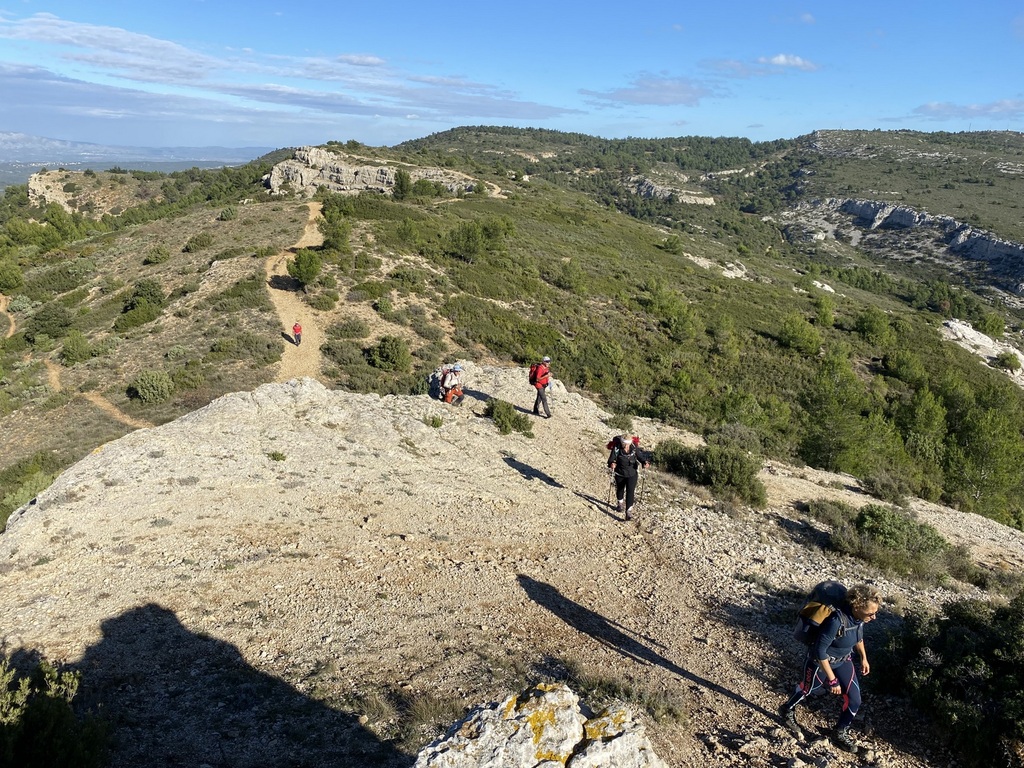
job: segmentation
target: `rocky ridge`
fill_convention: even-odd
[[[793,210],[783,214],[787,236],[796,239],[821,240],[835,236],[838,227],[851,223],[856,227],[854,241],[860,248],[869,248],[871,244],[865,239],[866,235],[888,231],[911,231],[923,233],[924,238],[912,243],[905,243],[903,248],[888,247],[881,250],[887,254],[903,252],[903,258],[929,257],[949,265],[952,261],[965,259],[982,264],[994,279],[997,286],[1014,297],[1024,295],[1024,244],[1006,240],[945,215],[933,215],[908,206],[866,199],[829,198],[824,200],[800,204]]]
[[[465,174],[445,169],[405,165],[360,163],[358,158],[345,156],[317,147],[303,147],[296,149],[292,158],[277,163],[264,181],[272,195],[289,191],[310,198],[321,186],[331,192],[355,194],[366,190],[391,195],[399,167],[405,167],[413,183],[422,179],[440,183],[453,194],[473,191],[480,182]]]
[[[524,370],[466,363],[468,401],[457,409],[422,396],[386,397],[328,390],[309,378],[227,395],[181,419],[110,442],[62,474],[49,489],[14,514],[0,540],[0,641],[18,659],[39,653],[83,671],[80,701],[105,713],[114,725],[116,765],[411,765],[417,758],[395,738],[397,712],[379,702],[450,702],[460,709],[505,699],[528,683],[574,679],[611,681],[632,695],[631,710],[679,712],[682,718],[639,716],[658,755],[674,766],[858,764],[821,739],[798,744],[776,723],[775,709],[792,684],[799,655],[788,634],[798,597],[823,576],[876,583],[893,606],[938,605],[972,589],[923,589],[878,575],[859,562],[829,555],[816,545],[821,533],[797,508],[810,499],[825,497],[868,503],[852,478],[774,464],[761,472],[771,501],[763,511],[736,508],[653,470],[645,475],[638,519],[627,525],[610,507],[604,463],[608,413],[555,382],[552,418],[533,421],[534,437],[500,434],[482,412],[488,397],[499,397],[527,413],[533,401]],[[902,703],[869,692],[857,735],[871,743],[871,761],[888,768],[949,764],[933,736]],[[1024,566],[1024,535],[985,519],[915,501],[916,513],[991,567]],[[639,419],[634,430],[648,446],[670,437],[696,444],[697,437]],[[805,715],[807,727],[824,729],[834,714],[827,701]],[[439,736],[455,715],[415,733],[417,747]],[[875,628],[898,622],[891,606]]]

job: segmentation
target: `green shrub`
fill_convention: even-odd
[[[783,318],[778,338],[782,345],[806,355],[812,355],[818,352],[822,341],[820,332],[797,312],[790,312]]]
[[[286,460],[286,455],[279,451],[271,451],[265,455],[273,461],[279,462]]]
[[[720,495],[732,495],[753,506],[763,506],[767,499],[766,489],[757,476],[761,468],[761,458],[729,446],[711,445],[690,449],[675,440],[665,440],[655,447],[654,462],[669,471],[683,476],[695,483],[710,487],[713,492]]]
[[[296,253],[295,258],[287,262],[287,270],[289,275],[301,284],[304,290],[316,281],[323,267],[323,261],[317,252],[307,249],[301,249]]]
[[[915,704],[933,719],[936,734],[960,755],[967,766],[1020,765],[1019,756],[1024,754],[1024,707],[1020,695],[1024,682],[1024,667],[1021,663],[1021,639],[1024,635],[1024,594],[1018,594],[1007,606],[972,600],[946,604],[938,616],[912,614],[905,620],[902,633],[890,641],[890,652],[894,654],[893,672]]]
[[[90,715],[78,717],[71,705],[80,684],[80,673],[60,670],[43,659],[31,669],[20,672],[11,667],[7,657],[0,659],[0,764],[28,768],[98,768],[105,765],[108,751],[108,736],[105,724]]]
[[[220,211],[217,217],[217,220],[222,221],[230,221],[236,219],[238,214],[237,208],[233,206],[228,206]]]
[[[212,297],[212,305],[215,312],[228,313],[235,312],[245,309],[270,310],[272,306],[265,285],[265,277],[260,273],[254,273],[240,280],[230,287]]]
[[[519,413],[511,403],[491,397],[486,403],[484,414],[493,420],[501,434],[509,434],[514,431],[521,433],[528,437],[533,437],[532,424],[529,418],[525,414]]]
[[[191,361],[181,368],[175,370],[171,375],[175,390],[197,389],[205,383],[205,376],[203,372],[201,363],[197,361]]]
[[[911,489],[906,480],[895,476],[885,471],[880,471],[864,478],[862,485],[867,492],[880,499],[902,507],[906,506]]]
[[[360,318],[351,317],[343,320],[331,326],[327,330],[327,335],[332,338],[346,339],[351,338],[359,339],[367,337],[371,331],[368,323]]]
[[[132,381],[127,390],[128,397],[139,400],[144,404],[153,404],[163,402],[170,398],[174,391],[174,383],[171,377],[164,371],[150,370],[144,370]]]
[[[40,307],[33,315],[29,321],[25,333],[25,338],[32,344],[37,344],[39,337],[43,336],[53,339],[61,339],[73,323],[73,318],[69,310],[58,302],[51,302]]]
[[[24,277],[21,268],[13,261],[3,258],[0,262],[0,293],[5,293],[9,294],[18,289],[24,284]]]
[[[194,235],[188,239],[182,249],[184,253],[192,253],[197,252],[209,247],[213,244],[213,235],[208,232],[202,232]]]
[[[171,258],[171,252],[163,245],[158,245],[151,250],[144,258],[143,263],[145,265],[154,265],[163,263],[167,261]]]
[[[633,422],[632,417],[627,414],[615,414],[605,420],[605,424],[619,433],[632,433],[633,427]]]
[[[385,371],[391,371],[403,373],[410,371],[412,364],[412,359],[408,344],[404,339],[393,336],[383,336],[376,345],[366,350],[365,354],[369,364],[375,368]]]
[[[0,471],[0,531],[4,527],[11,513],[28,502],[51,484],[59,472],[70,463],[70,459],[49,451],[40,451],[27,458],[20,460]]]
[[[61,356],[62,363],[66,366],[71,366],[89,359],[92,355],[92,351],[89,343],[86,337],[79,330],[71,330],[64,341]]]
[[[114,330],[121,332],[143,325],[157,319],[162,314],[162,308],[158,305],[151,304],[147,301],[143,300],[120,316],[116,319],[113,325]]]
[[[234,336],[216,340],[211,346],[211,350],[204,358],[204,362],[210,363],[233,359],[248,360],[255,367],[261,367],[278,362],[281,357],[281,346],[277,339],[266,335],[261,335],[246,331]]]
[[[326,290],[306,297],[307,304],[314,309],[321,311],[328,311],[334,308],[339,299],[339,295],[336,291],[330,290]]]
[[[1013,352],[1008,350],[1000,353],[995,358],[994,363],[996,366],[1010,371],[1018,371],[1021,367],[1021,363],[1019,357]]]

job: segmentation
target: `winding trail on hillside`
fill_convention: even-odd
[[[5,339],[13,336],[15,332],[16,326],[14,318],[8,311],[9,297],[0,293],[0,314],[5,316],[8,322],[8,327],[4,335]]]
[[[101,394],[93,392],[78,393],[94,406],[98,408],[111,418],[127,426],[137,429],[152,428],[155,424],[145,420],[137,419],[126,414]],[[47,372],[47,385],[54,394],[64,391],[60,376],[60,366],[51,360],[47,358],[44,362]]]
[[[303,301],[298,291],[298,284],[287,272],[288,259],[299,249],[320,246],[323,242],[323,236],[316,225],[322,204],[318,202],[308,202],[309,216],[302,236],[294,245],[268,258],[265,264],[268,292],[282,327],[282,332],[291,337],[291,329],[296,320],[303,327],[303,343],[299,347],[287,343],[274,381],[284,382],[295,378],[308,377],[324,382],[322,371],[323,359],[320,349],[324,341],[324,331],[310,306]]]

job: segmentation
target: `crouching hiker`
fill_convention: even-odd
[[[861,706],[861,694],[853,654],[858,656],[860,674],[867,676],[870,671],[863,634],[864,624],[874,619],[881,604],[880,592],[869,584],[859,584],[847,589],[844,595],[834,600],[816,597],[818,589],[828,585],[844,589],[835,582],[824,582],[818,586],[800,615],[803,621],[814,612],[810,632],[804,627],[808,648],[801,679],[792,695],[779,709],[783,724],[800,741],[805,737],[796,719],[795,708],[811,694],[826,690],[842,699],[841,714],[831,736],[836,744],[846,751],[857,753],[859,748],[848,730]]]
[[[614,479],[617,503],[616,510],[624,513],[624,520],[632,520],[632,513],[635,501],[635,492],[639,477],[639,468],[647,466],[646,457],[642,456],[638,446],[639,440],[626,435],[621,435],[613,439],[609,446],[611,451],[607,463],[608,468]]]
[[[464,395],[462,379],[462,368],[461,364],[457,363],[444,371],[440,384],[440,399],[447,403],[457,405],[461,405],[464,399]]]

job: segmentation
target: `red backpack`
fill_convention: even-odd
[[[538,376],[541,363],[536,363],[536,362],[530,365],[529,372],[529,383],[532,385],[536,385],[538,380]]]
[[[620,436],[616,435],[612,440],[607,443],[606,448],[607,450],[611,450],[615,448],[622,448]],[[631,441],[635,448],[640,448],[640,440],[638,436],[632,436]]]

